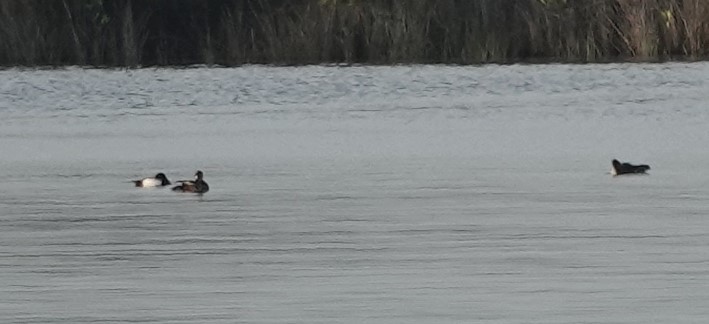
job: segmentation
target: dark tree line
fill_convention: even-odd
[[[663,60],[676,57],[702,59],[707,56],[709,36],[709,1],[699,0],[306,0],[1,0],[0,5],[0,66],[26,65],[150,66],[159,65],[216,64],[231,66],[252,63],[286,64],[345,63],[391,64],[396,63],[442,63],[465,64],[530,61],[590,62],[624,60]]]

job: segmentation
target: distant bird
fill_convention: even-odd
[[[186,180],[176,181],[181,184],[172,188],[173,191],[182,192],[197,193],[201,194],[205,193],[209,191],[209,187],[207,183],[203,179],[203,172],[198,170],[195,174],[195,181],[190,180]]]
[[[136,187],[161,187],[166,186],[171,184],[164,173],[158,173],[155,177],[151,178],[151,177],[144,178],[140,180],[134,180],[133,182]]]
[[[626,174],[645,174],[647,170],[651,170],[649,165],[635,165],[628,163],[622,163],[615,159],[612,160],[612,164],[611,175],[616,176]]]

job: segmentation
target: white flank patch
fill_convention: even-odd
[[[160,186],[162,185],[162,181],[154,178],[146,178],[142,180],[142,183],[143,187],[155,187]]]

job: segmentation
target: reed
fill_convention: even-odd
[[[401,63],[438,63],[467,64],[525,62],[602,62],[624,60],[652,61],[679,58],[696,60],[706,58],[709,39],[709,1],[699,0],[470,0],[216,0],[204,1],[170,0],[139,1],[127,0],[70,0],[52,1],[30,0],[2,0],[0,4],[0,66],[29,65],[149,66],[155,65],[216,64],[231,66],[253,63],[288,64],[344,63],[396,64]]]

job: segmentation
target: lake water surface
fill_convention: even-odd
[[[662,64],[346,67],[269,67],[114,70],[0,70],[0,311],[1,323],[645,323],[703,323],[709,316],[709,63],[668,63]],[[190,178],[199,168],[212,190],[203,196],[132,187],[131,180],[164,172],[172,180]],[[652,165],[651,175],[613,178],[608,172],[612,158]]]

